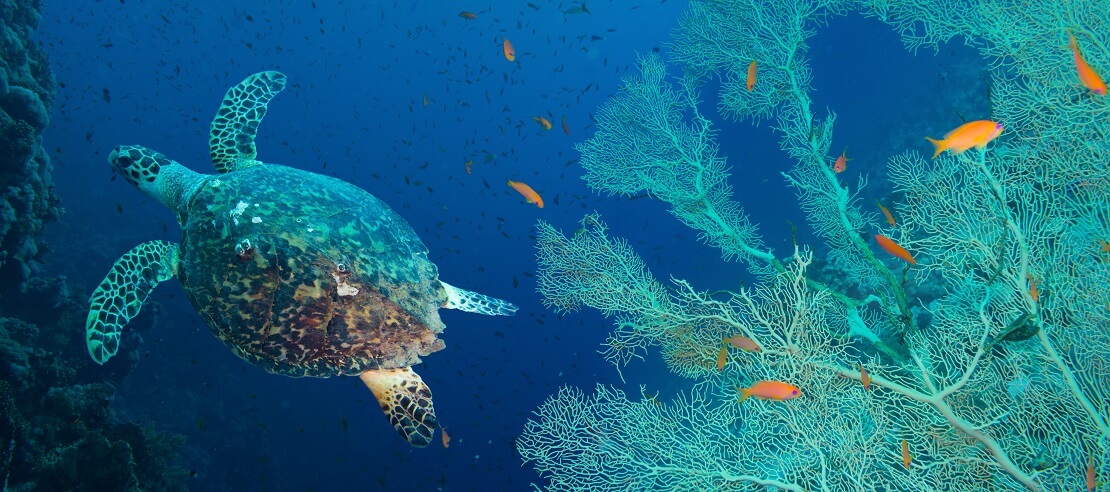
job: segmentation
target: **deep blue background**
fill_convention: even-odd
[[[173,215],[122,180],[114,180],[105,157],[117,144],[143,144],[201,172],[212,172],[207,149],[208,124],[226,89],[254,71],[276,69],[288,74],[290,86],[272,102],[258,139],[259,159],[341,177],[379,196],[412,223],[447,282],[515,302],[522,308],[514,318],[495,318],[444,311],[446,349],[416,368],[434,391],[437,413],[453,437],[450,448],[411,449],[391,429],[365,387],[355,378],[294,379],[266,374],[233,357],[200,323],[176,282],[167,282],[151,297],[164,307],[157,326],[145,335],[144,358],[115,403],[124,416],[188,435],[185,466],[199,472],[189,486],[199,490],[524,490],[537,476],[517,457],[512,443],[533,410],[560,385],[622,384],[615,371],[596,354],[611,326],[593,310],[560,318],[543,307],[535,290],[533,225],[542,218],[569,232],[586,212],[600,210],[614,235],[629,238],[660,280],[672,275],[689,279],[701,290],[736,289],[745,278],[741,264],[720,262],[718,252],[699,243],[695,232],[680,227],[659,202],[595,196],[585,187],[572,145],[593,134],[589,116],[635,67],[636,53],[664,47],[685,2],[589,2],[590,15],[563,15],[571,2],[482,2],[464,6],[479,16],[470,22],[459,17],[460,2],[284,1],[48,1],[38,36],[49,52],[61,87],[45,144],[55,157],[57,188],[68,213],[47,232],[55,247],[45,270],[70,277],[92,289],[119,255],[143,240],[180,238]],[[856,15],[836,19],[811,42],[816,106],[839,113],[834,149],[849,147],[848,185],[865,173],[873,179],[864,196],[884,197],[884,159],[908,147],[929,151],[924,134],[940,135],[961,122],[956,113],[985,118],[985,91],[970,49],[958,45],[911,56],[888,27]],[[703,112],[719,122],[721,150],[729,157],[736,194],[777,253],[789,254],[789,222],[804,224],[792,192],[778,174],[791,166],[772,131],[742,122],[720,122],[713,83],[703,91]],[[637,394],[639,383],[666,399],[691,383],[671,376],[656,356],[626,368],[627,392]],[[544,210],[526,204],[505,184],[506,178],[527,182],[546,199]],[[517,63],[506,62],[500,51],[503,35],[516,45]],[[556,126],[546,133],[530,118],[546,115]],[[564,114],[573,132],[568,138],[558,126]],[[463,162],[474,159],[473,175],[466,175]],[[814,243],[805,226],[800,238]]]

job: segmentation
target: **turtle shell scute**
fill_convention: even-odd
[[[408,224],[376,197],[344,181],[282,166],[263,165],[227,173],[209,180],[191,201],[183,229],[181,280],[191,301],[216,336],[241,358],[272,372],[293,376],[355,375],[370,369],[408,367],[444,346],[437,336],[444,328],[437,311],[447,299],[435,266],[427,259],[427,250]]]

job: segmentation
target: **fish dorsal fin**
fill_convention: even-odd
[[[254,140],[257,134],[258,126],[266,114],[268,102],[286,87],[286,75],[276,71],[266,71],[251,75],[227,91],[219,109],[211,124],[209,147],[212,161],[219,174],[229,172],[260,164],[256,159],[256,148]]]

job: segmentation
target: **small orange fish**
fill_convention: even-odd
[[[533,116],[532,119],[541,125],[545,131],[549,131],[553,128],[551,122],[542,116]]]
[[[458,16],[467,20],[473,20],[477,19],[477,15],[471,12],[465,11],[463,11],[458,14]]]
[[[505,58],[510,62],[514,62],[516,58],[515,50],[511,42],[506,38],[505,38],[503,42],[503,50]]]
[[[728,344],[735,348],[743,350],[747,352],[758,352],[762,349],[751,339],[740,335],[735,335],[731,337],[724,339],[724,343]]]
[[[428,96],[426,90],[423,95],[423,97],[422,102],[424,107],[426,107],[430,104],[430,100]]]
[[[565,114],[564,116],[563,114],[561,121],[562,127],[564,131],[567,135],[571,135],[571,132],[567,123]]]
[[[1034,302],[1039,302],[1039,297],[1040,293],[1037,287],[1035,279],[1029,274],[1028,279],[1030,287],[1029,288],[1030,295]]]
[[[902,459],[904,467],[908,470],[910,466],[912,459],[910,454],[908,445],[907,441],[903,439],[901,442]]]
[[[1093,455],[1089,455],[1089,457],[1086,469],[1086,484],[1087,492],[1092,492],[1095,490],[1096,482],[1095,477],[1094,459]]]
[[[445,427],[441,429],[441,436],[442,444],[445,449],[449,448],[449,444],[451,439],[447,432]]]
[[[750,397],[754,396],[758,399],[769,399],[779,401],[789,400],[797,397],[801,395],[800,389],[788,383],[777,381],[762,380],[755,383],[749,388],[737,388],[741,395],[739,402],[743,402]]]
[[[474,165],[474,161],[473,160],[469,160],[464,163],[464,164],[466,172],[468,175],[472,173],[472,166]]]
[[[1100,96],[1107,96],[1107,86],[1100,76],[1091,68],[1080,53],[1075,37],[1068,31],[1069,43],[1069,47],[1072,51],[1075,64],[1079,79],[1084,86],[1093,93]]]
[[[893,227],[896,226],[896,222],[893,216],[890,211],[877,200],[876,199],[876,204],[885,217],[888,224]]]
[[[532,204],[536,204],[538,208],[544,208],[544,203],[540,195],[536,192],[528,185],[522,182],[517,182],[509,180],[507,184],[511,187],[526,199],[527,203]]]
[[[1001,124],[987,120],[979,120],[966,123],[947,133],[942,141],[926,137],[927,141],[931,142],[935,147],[934,159],[945,150],[949,150],[954,154],[959,154],[973,147],[979,149],[983,148],[1000,134],[1004,129]]]
[[[871,379],[865,368],[861,365],[859,365],[859,371],[861,375],[861,382],[865,390],[868,391],[871,383]]]
[[[722,372],[727,362],[727,346],[723,346],[717,356],[716,365],[718,372]]]
[[[1105,253],[1110,252],[1110,242],[1105,241],[1101,240],[1097,240],[1100,248],[1100,253]]]
[[[753,91],[755,85],[757,80],[757,60],[752,60],[748,67],[746,83],[747,91],[749,92]]]
[[[916,261],[907,250],[886,236],[880,234],[876,234],[875,239],[883,250],[890,254],[903,260],[913,265],[916,265]]]
[[[833,169],[837,174],[844,172],[846,169],[846,162],[852,159],[846,158],[846,147],[845,149],[840,157],[838,157],[834,164]]]

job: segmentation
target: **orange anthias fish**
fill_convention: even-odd
[[[897,225],[895,220],[891,212],[876,199],[876,204],[885,217],[888,224],[893,227]]]
[[[1030,295],[1034,302],[1039,302],[1039,297],[1040,293],[1037,287],[1035,279],[1029,274],[1028,279],[1030,287],[1029,288]]]
[[[886,236],[880,234],[876,234],[875,239],[883,250],[890,254],[903,260],[913,265],[916,265],[916,261],[907,250]]]
[[[473,160],[469,160],[464,163],[464,164],[466,172],[468,175],[472,173],[472,166],[474,165],[474,161]]]
[[[1094,492],[1096,484],[1096,480],[1094,464],[1094,459],[1093,455],[1089,455],[1089,458],[1086,469],[1086,484],[1087,492]]]
[[[542,116],[533,116],[532,119],[541,125],[545,131],[549,131],[553,128],[551,122]]]
[[[536,192],[528,185],[522,182],[517,182],[509,180],[507,184],[526,199],[527,203],[532,204],[536,204],[541,210],[544,206],[544,203],[540,195]]]
[[[1069,31],[1069,47],[1072,51],[1075,64],[1079,79],[1084,86],[1093,93],[1100,96],[1107,96],[1107,85],[1103,80],[1088,64],[1080,53],[1075,37]]]
[[[569,127],[566,120],[566,116],[564,115],[563,114],[561,121],[562,127],[564,131],[567,135],[571,134]]]
[[[445,449],[449,448],[449,444],[451,439],[446,430],[446,428],[441,428],[441,432],[442,444]]]
[[[750,92],[753,90],[757,80],[757,61],[753,60],[748,66],[746,83],[747,91]]]
[[[723,346],[718,353],[716,361],[716,365],[718,372],[722,372],[727,362],[727,346]]]
[[[959,154],[973,147],[979,149],[983,148],[1000,134],[1004,129],[1001,124],[987,120],[979,120],[966,123],[947,133],[942,141],[927,137],[925,138],[935,146],[934,158],[944,151],[949,150],[954,154]]]
[[[423,106],[427,107],[430,103],[430,99],[429,98],[426,91],[425,91],[423,95],[423,99],[422,100]]]
[[[844,172],[846,169],[846,162],[852,159],[846,158],[846,147],[841,156],[838,157],[834,164],[833,169],[837,174]]]
[[[861,382],[865,390],[865,391],[869,390],[871,379],[865,368],[861,365],[859,365],[859,371],[861,375]]]
[[[511,42],[506,38],[505,38],[503,42],[503,50],[505,58],[512,63],[516,59],[515,50]]]
[[[801,395],[800,389],[788,383],[777,381],[762,380],[755,383],[749,388],[737,388],[741,395],[739,402],[743,402],[750,397],[754,396],[758,399],[769,399],[779,401],[789,400],[797,397]]]
[[[907,441],[903,439],[901,442],[902,459],[904,467],[908,470],[910,466],[912,459],[910,454],[908,445]]]
[[[477,19],[477,15],[471,12],[465,11],[463,11],[459,13],[459,17],[463,18],[467,20],[473,20]]]
[[[728,344],[735,348],[743,350],[747,352],[758,352],[762,349],[752,339],[739,335],[734,335],[734,336],[724,339],[724,343]]]

